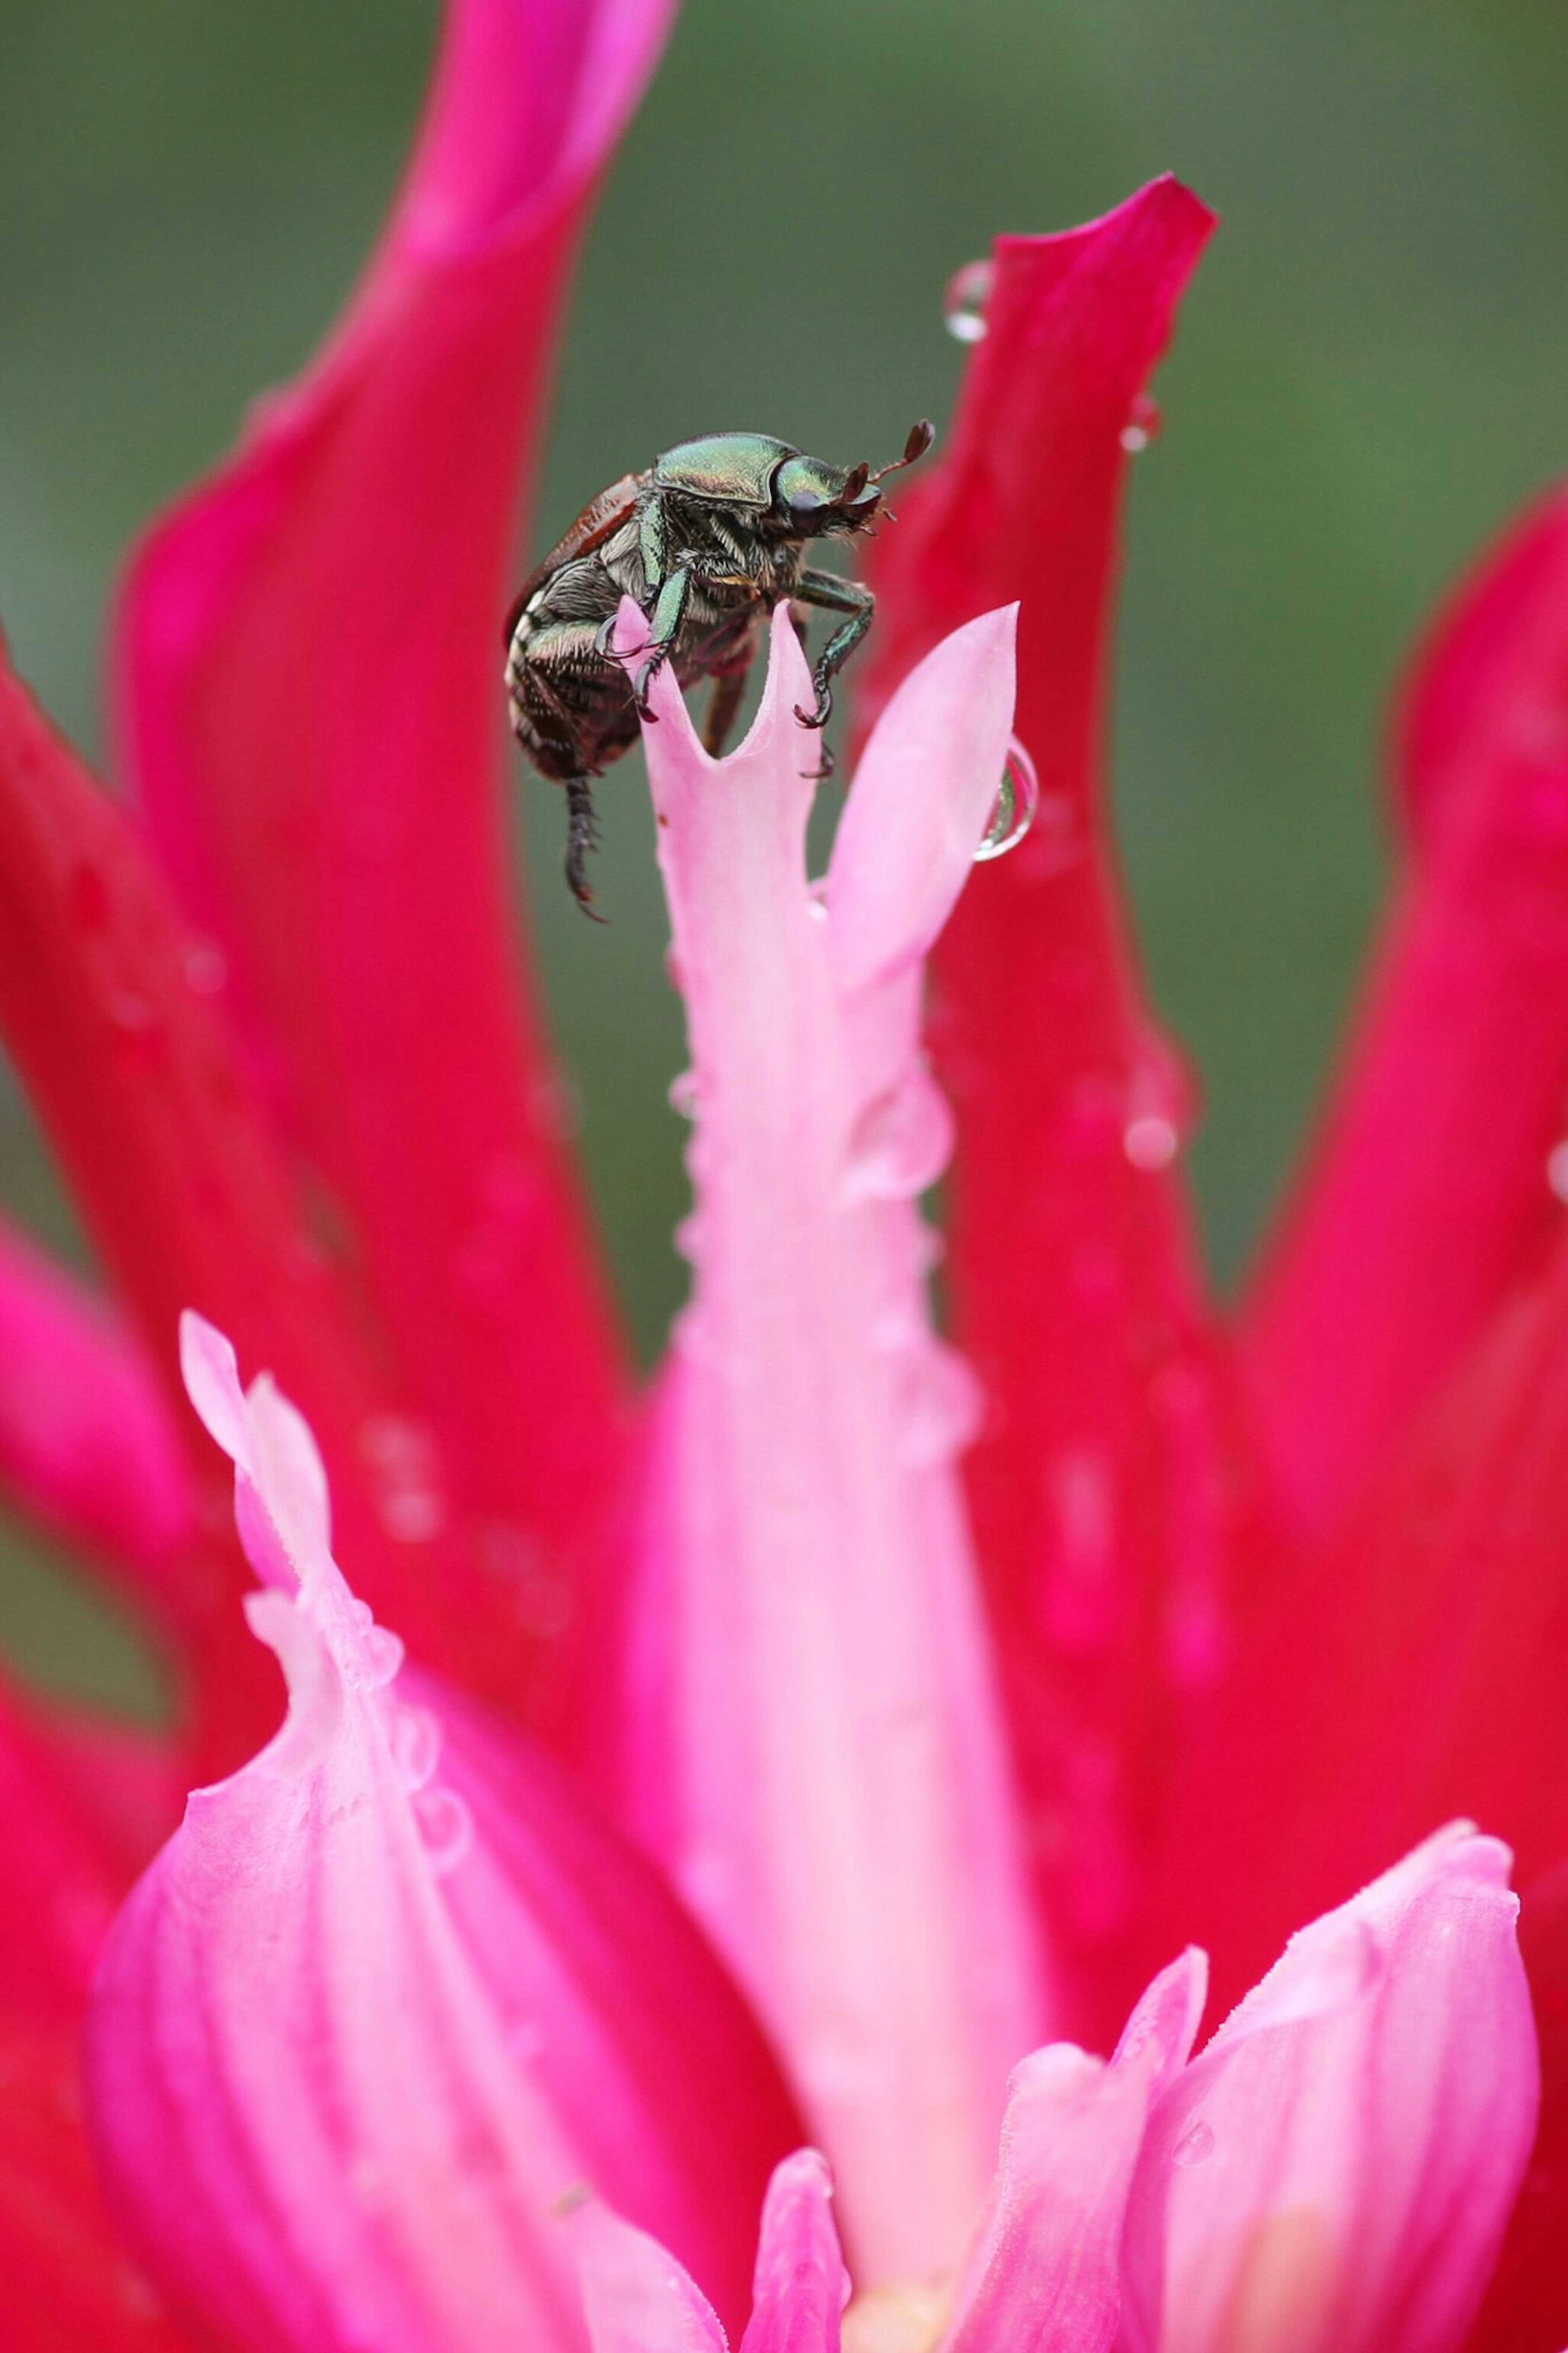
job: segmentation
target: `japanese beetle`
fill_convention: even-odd
[[[717,757],[734,723],[764,617],[784,598],[839,616],[813,669],[815,709],[795,713],[805,726],[821,730],[833,711],[832,681],[871,623],[874,598],[866,587],[805,564],[810,541],[863,532],[880,510],[882,477],[921,458],[935,437],[924,419],[910,429],[902,456],[873,475],[866,465],[837,469],[771,437],[741,431],[703,437],[665,451],[645,473],[626,475],[596,496],[522,586],[508,619],[507,685],[513,733],[534,766],[564,787],[568,810],[567,882],[582,907],[591,910],[585,860],[597,837],[591,781],[636,742],[652,677],[667,659],[683,689],[704,677],[714,681],[702,731],[706,749]],[[653,636],[634,681],[609,647],[622,597],[631,596],[647,618]]]

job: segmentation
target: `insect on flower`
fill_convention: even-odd
[[[734,723],[763,618],[786,598],[840,616],[814,667],[815,709],[796,712],[804,725],[821,730],[832,713],[832,681],[868,629],[875,602],[867,587],[805,564],[808,541],[863,532],[880,510],[882,477],[923,457],[935,435],[923,418],[910,429],[901,458],[877,470],[835,468],[773,438],[744,431],[706,436],[665,451],[645,473],[625,475],[593,500],[522,586],[509,617],[507,678],[512,728],[524,753],[542,774],[564,786],[568,809],[567,883],[585,911],[592,899],[584,861],[597,837],[591,781],[636,741],[653,675],[668,659],[682,688],[706,677],[714,681],[702,734],[706,751],[718,757]],[[621,600],[628,596],[642,608],[653,634],[631,681],[609,642]]]

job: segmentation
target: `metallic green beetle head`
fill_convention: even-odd
[[[837,469],[805,454],[792,453],[777,470],[773,487],[773,515],[787,525],[793,537],[809,537],[829,533],[860,531],[871,521],[880,507],[882,493],[876,486],[886,474],[913,462],[928,449],[934,436],[931,423],[923,419],[911,429],[901,458],[872,473],[864,462],[850,470]]]
[[[887,473],[912,462],[930,447],[934,432],[923,419],[910,431],[902,457],[873,476],[865,463],[849,470],[833,467],[771,437],[743,432],[712,435],[681,444],[659,456],[652,471],[658,489],[721,504],[751,509],[795,539],[862,529],[880,507],[881,493],[874,485]]]

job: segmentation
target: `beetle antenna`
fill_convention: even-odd
[[[935,439],[935,428],[930,420],[921,418],[910,428],[902,455],[868,476],[870,482],[879,481],[889,473],[914,464],[929,451]]]

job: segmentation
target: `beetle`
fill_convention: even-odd
[[[872,473],[865,463],[839,470],[772,437],[744,431],[710,435],[667,449],[645,473],[625,475],[594,499],[524,583],[508,617],[506,681],[513,734],[534,767],[563,786],[568,808],[567,883],[581,907],[592,913],[585,857],[598,839],[591,781],[636,742],[654,675],[668,660],[682,689],[706,677],[713,681],[701,734],[706,750],[717,758],[734,723],[764,618],[785,598],[838,617],[812,670],[815,708],[795,712],[803,725],[821,731],[833,712],[833,681],[870,626],[875,601],[868,588],[805,563],[811,541],[863,533],[881,508],[880,480],[924,455],[935,437],[929,420],[911,427],[901,457]],[[611,645],[622,597],[631,596],[647,618],[652,635],[633,679]]]

